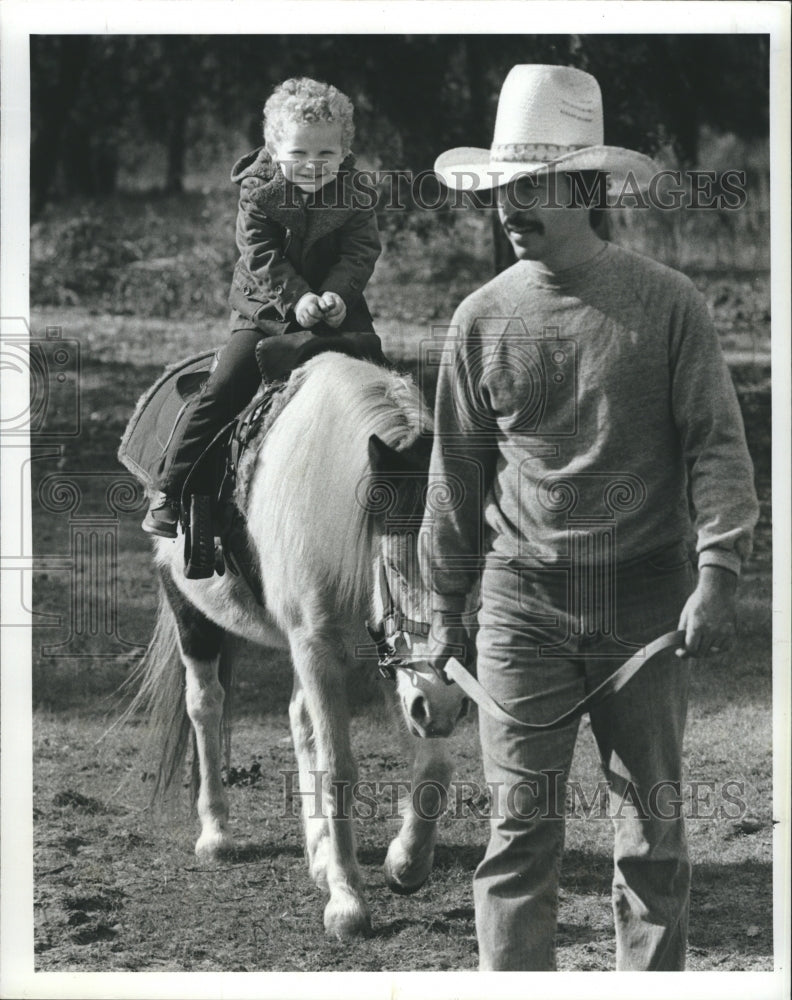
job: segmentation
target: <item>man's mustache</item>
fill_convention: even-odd
[[[521,216],[513,216],[504,222],[504,227],[507,232],[512,232],[520,234],[527,233],[531,233],[544,234],[545,228],[543,223],[537,220]]]

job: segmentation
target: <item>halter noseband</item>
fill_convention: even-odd
[[[381,560],[379,570],[379,583],[383,609],[383,617],[376,626],[366,621],[366,629],[376,646],[378,657],[377,668],[382,678],[395,681],[397,668],[404,666],[404,659],[397,650],[397,644],[400,638],[409,648],[412,635],[424,639],[428,637],[431,631],[431,624],[409,618],[397,607],[389,584],[384,562]]]

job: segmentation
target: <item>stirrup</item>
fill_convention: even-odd
[[[192,494],[190,498],[190,512],[189,523],[185,531],[185,548],[184,552],[185,576],[190,579],[207,579],[214,575],[216,561],[214,535],[212,519],[212,499],[210,495],[202,494]]]

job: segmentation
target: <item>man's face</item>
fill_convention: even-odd
[[[550,264],[563,264],[563,258],[581,238],[589,235],[589,212],[587,208],[571,207],[571,183],[565,174],[526,176],[498,189],[498,210],[500,220],[518,259],[536,260]]]
[[[275,143],[272,151],[273,159],[279,164],[286,179],[308,194],[314,192],[335,179],[344,156],[341,124],[323,121],[322,123],[290,123]]]

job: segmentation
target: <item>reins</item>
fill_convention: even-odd
[[[497,721],[528,731],[552,731],[567,725],[621,690],[654,656],[667,649],[683,644],[685,632],[675,631],[663,635],[639,649],[603,682],[566,712],[551,721],[542,723],[530,723],[515,716],[502,707],[466,668],[455,658],[450,658],[443,669],[448,683],[455,682],[470,699]],[[407,618],[396,605],[382,561],[379,570],[379,583],[383,607],[383,618],[377,626],[366,623],[367,629],[377,648],[378,658],[377,668],[382,677],[394,681],[397,670],[407,665],[398,651],[399,640],[410,648],[412,636],[427,639],[431,631],[431,624]]]

